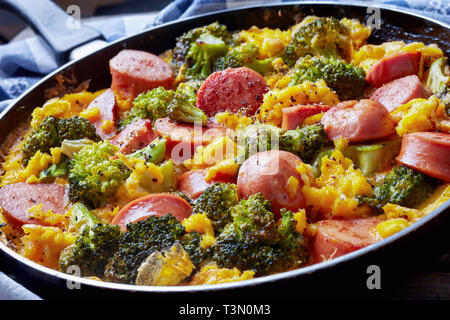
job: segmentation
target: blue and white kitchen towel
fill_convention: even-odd
[[[14,41],[4,45],[0,45],[0,112],[10,103],[28,88],[35,83],[42,77],[56,69],[58,65],[52,51],[40,36],[36,35],[19,41]],[[152,26],[179,19],[214,11],[253,5],[268,3],[291,2],[287,0],[251,0],[247,1],[239,0],[175,0],[159,13],[155,19],[154,14],[132,16],[116,17],[109,19],[103,19],[85,23],[101,32],[108,42],[134,34]],[[368,6],[375,3],[381,3],[394,7],[408,8],[412,12],[419,13],[450,24],[450,0],[383,0],[379,1],[352,1],[363,3]],[[38,297],[6,276],[0,271],[0,299],[35,299]]]

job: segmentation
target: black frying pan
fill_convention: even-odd
[[[276,299],[284,298],[288,292],[290,298],[313,297],[342,298],[348,296],[357,297],[370,296],[383,297],[383,291],[371,291],[367,289],[368,266],[375,265],[381,269],[384,289],[389,285],[389,281],[422,263],[426,263],[448,248],[450,219],[450,201],[410,227],[383,241],[336,259],[293,271],[263,277],[252,280],[212,286],[142,287],[82,279],[43,267],[22,257],[0,243],[0,253],[4,268],[21,282],[43,297],[123,297],[149,296],[153,299],[166,299],[175,295],[178,299],[204,301],[224,296],[259,299],[264,298]],[[40,106],[46,101],[45,90],[55,85],[55,75],[62,73],[72,73],[79,82],[91,79],[89,90],[96,90],[111,86],[108,61],[124,48],[140,49],[159,54],[174,46],[176,37],[189,29],[217,21],[226,25],[230,30],[248,28],[252,26],[286,28],[298,22],[305,16],[311,14],[326,16],[356,18],[366,22],[367,8],[358,4],[326,3],[304,3],[269,5],[222,11],[166,24],[116,42],[82,59],[68,63],[43,79],[22,95],[0,115],[0,141],[4,141],[10,132],[23,122],[28,120],[33,108]],[[418,15],[381,7],[382,28],[374,31],[368,42],[377,43],[393,40],[420,41],[427,43],[437,43],[450,57],[450,26]],[[81,290],[68,290],[68,281],[81,283]]]

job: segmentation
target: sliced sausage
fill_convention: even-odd
[[[116,134],[116,128],[117,106],[115,97],[114,93],[111,89],[107,89],[104,93],[101,94],[95,99],[90,103],[87,109],[91,109],[96,108],[99,110],[99,117],[95,121],[91,121],[95,127],[98,135],[104,140],[108,140],[113,138]],[[104,121],[111,121],[111,126],[104,128]]]
[[[170,65],[165,61],[157,56],[147,52],[136,50],[125,49],[121,51],[114,57],[109,62],[112,79],[111,88],[123,99],[133,100],[138,94],[161,86],[167,89],[171,88],[174,76]]]
[[[418,132],[403,135],[400,153],[396,160],[404,165],[411,167],[427,175],[450,182],[450,134],[433,132]]]
[[[112,139],[110,143],[118,147],[120,152],[124,154],[129,154],[135,151],[143,148],[152,142],[156,138],[156,134],[152,131],[151,120],[147,119],[139,119],[130,124],[123,130],[113,139]]]
[[[253,194],[260,193],[271,203],[271,210],[275,215],[276,218],[280,217],[279,211],[283,208],[294,211],[305,207],[305,200],[300,191],[303,185],[303,181],[300,174],[296,168],[301,161],[299,157],[289,152],[277,150],[272,150],[261,152],[251,156],[243,163],[239,171],[237,183],[239,197],[246,198]],[[290,191],[287,183],[291,176],[298,180],[298,185],[297,190]]]
[[[370,99],[379,102],[385,106],[388,110],[390,112],[394,111],[399,106],[409,102],[410,100],[418,98],[427,98],[428,94],[422,85],[417,75],[411,75],[397,79],[385,84],[381,87],[377,89],[371,94]]]
[[[37,221],[30,216],[28,209],[36,205],[42,204],[42,211],[46,212],[49,210],[56,214],[63,214],[68,203],[68,199],[66,194],[65,187],[59,184],[49,183],[32,184],[24,183],[16,183],[14,184],[6,185],[0,189],[0,205],[4,210],[8,218],[13,222],[19,225],[26,224],[42,224],[42,221]]]
[[[328,111],[331,107],[324,105],[299,105],[282,109],[282,128],[288,130],[295,129],[298,127],[300,127],[305,119],[316,114]]]
[[[192,157],[197,147],[202,145],[206,145],[210,143],[214,140],[225,135],[227,129],[211,121],[209,121],[207,125],[203,127],[189,124],[177,123],[168,118],[160,118],[155,121],[154,128],[157,135],[165,137],[167,139],[166,150],[167,154],[176,164]]]
[[[340,103],[325,113],[321,120],[330,140],[337,140],[341,137],[351,142],[376,139],[385,137],[395,133],[394,124],[393,120],[387,109],[380,103],[372,100],[364,99],[359,101],[348,101]]]
[[[327,260],[338,257],[357,250],[379,241],[381,239],[376,230],[376,225],[382,221],[377,218],[361,218],[363,219],[341,220],[324,220],[319,222],[318,224],[316,236],[313,245],[313,259],[315,263],[321,262]]]
[[[378,87],[395,79],[410,75],[418,74],[419,70],[421,56],[421,52],[404,52],[385,57],[374,64],[366,75],[366,81],[372,85]]]
[[[235,177],[220,176],[215,178],[209,182],[205,181],[205,169],[199,169],[186,172],[179,176],[178,181],[178,190],[183,192],[191,198],[194,199],[198,198],[206,189],[215,183],[221,182],[230,183],[236,183]]]
[[[127,224],[136,222],[147,218],[154,215],[159,216],[163,216],[170,213],[181,222],[184,219],[190,216],[192,212],[192,208],[186,200],[176,195],[167,193],[159,193],[155,194],[151,194],[137,199],[129,203],[119,211],[117,215],[112,220],[111,224],[120,226],[123,231],[126,231]]]
[[[268,89],[266,81],[260,74],[253,70],[245,67],[239,68],[231,68],[213,73],[205,80],[200,88],[197,92],[197,107],[203,110],[207,116],[212,116],[221,111],[241,112],[247,115],[253,115],[262,103],[264,94]]]

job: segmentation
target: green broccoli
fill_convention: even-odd
[[[331,89],[335,90],[338,95],[340,100],[349,100],[358,98],[362,96],[367,84],[365,80],[365,71],[361,68],[337,59],[318,56],[304,56],[299,59],[295,65],[294,73],[292,77],[291,85],[299,84],[305,81],[310,81],[314,82],[320,79],[324,79],[327,84]]]
[[[208,251],[201,247],[201,243],[203,235],[195,231],[192,231],[183,236],[180,241],[188,255],[190,256],[191,260],[196,268],[199,268],[202,261],[204,261],[208,256]]]
[[[220,233],[225,225],[232,221],[230,209],[239,202],[236,185],[225,183],[216,183],[205,190],[198,198],[193,209],[194,213],[205,213],[212,222],[215,232]]]
[[[154,252],[169,248],[185,234],[185,229],[177,219],[170,214],[161,217],[155,216],[133,223],[127,225],[127,232],[123,233],[119,239],[117,249],[112,257],[106,266],[104,275],[106,280],[116,282],[134,284],[138,273],[138,269],[148,256]]]
[[[412,208],[424,201],[433,191],[437,185],[436,180],[405,166],[402,165],[398,167],[393,167],[383,180],[381,184],[377,185],[373,188],[373,195],[370,197],[359,197],[359,202],[362,204],[367,204],[370,206],[379,210],[388,203],[391,203]]]
[[[172,64],[176,71],[180,70],[184,70],[184,76],[188,79],[192,79],[203,80],[213,71],[213,67],[217,58],[224,55],[227,50],[227,45],[231,40],[231,36],[225,25],[214,22],[214,23],[201,27],[193,29],[185,33],[176,39],[176,45],[172,53]]]
[[[162,162],[165,158],[166,148],[166,139],[162,137],[155,138],[155,140],[145,147],[141,149],[136,151],[133,153],[126,156],[128,158],[138,158],[143,159],[147,162],[153,163],[153,164],[157,165]]]
[[[288,270],[293,267],[307,263],[307,250],[306,243],[301,234],[296,231],[292,212],[282,211],[282,219],[281,224],[278,228],[273,215],[270,211],[270,203],[259,194],[254,194],[246,200],[242,200],[231,210],[233,219],[218,236],[215,243],[211,248],[212,259],[221,267],[231,268],[235,267],[241,270],[254,270],[256,275],[264,275]]]
[[[118,122],[118,126],[119,130],[123,130],[126,126],[138,119],[156,119],[160,118],[167,117],[167,107],[174,97],[175,93],[173,90],[168,90],[163,87],[159,87],[140,94],[136,98],[132,103],[132,107],[130,111],[125,118]]]
[[[89,206],[94,207],[99,207],[107,203],[114,197],[119,186],[127,179],[130,174],[130,170],[125,166],[122,160],[118,159],[112,159],[112,157],[118,151],[116,147],[107,142],[99,142],[85,147],[75,154],[73,159],[70,160],[68,177],[69,179],[69,196],[72,201],[80,201]]]
[[[274,58],[261,59],[257,59],[259,49],[256,45],[249,43],[245,43],[235,47],[231,47],[225,56],[218,59],[215,66],[215,71],[224,70],[228,68],[248,67],[258,72],[263,75],[269,72],[273,71],[272,62]]]
[[[76,116],[69,118],[56,118],[52,116],[46,116],[38,128],[33,131],[26,139],[25,143],[22,149],[23,160],[26,165],[30,158],[38,151],[49,153],[51,148],[59,147],[64,140],[72,140],[86,138],[95,141],[101,141],[100,137],[97,135],[95,127],[90,122],[84,118]]]
[[[177,86],[176,93],[182,95],[184,95],[188,102],[192,104],[192,105],[196,105],[197,96],[196,95],[197,90],[201,87],[202,82],[200,81],[195,81],[191,80],[191,81],[182,82]]]
[[[293,153],[300,157],[303,161],[309,163],[313,158],[316,152],[330,144],[322,124],[314,124],[291,130],[284,130],[274,126],[268,125],[256,125],[250,126],[244,130],[238,138],[239,144],[243,144],[244,148],[242,153],[238,155],[237,162],[241,163],[250,156],[258,152],[265,151],[273,149],[277,149]]]
[[[62,154],[63,154],[70,159],[73,159],[75,154],[85,147],[94,143],[94,141],[87,139],[78,139],[76,140],[64,140],[61,144],[61,150]]]
[[[175,121],[179,122],[192,124],[195,123],[201,123],[202,125],[206,125],[207,117],[203,111],[190,102],[189,96],[181,94],[176,94],[174,98],[170,103],[167,108],[167,114],[169,118]]]
[[[447,64],[447,57],[441,57],[432,63],[430,67],[428,77],[426,82],[426,86],[435,94],[446,107],[446,112],[450,117],[450,70]]]
[[[350,40],[348,34],[348,30],[346,26],[342,25],[338,19],[331,17],[317,17],[303,24],[293,36],[291,41],[286,48],[284,60],[288,66],[292,66],[296,63],[297,59],[306,55],[319,55],[331,58],[341,59],[341,51],[346,51],[350,44]]]
[[[60,162],[56,164],[52,164],[49,168],[43,170],[39,173],[38,180],[43,183],[51,182],[56,178],[60,177],[67,176],[68,172],[68,168],[69,162],[68,158],[63,155],[62,154]]]
[[[117,249],[118,241],[121,235],[120,227],[106,224],[100,224],[99,220],[81,203],[75,203],[72,209],[72,219],[75,225],[80,228],[80,232],[74,244],[64,249],[60,257],[59,263],[61,272],[66,272],[69,266],[74,265],[79,266],[82,277],[91,276],[96,276],[102,278],[107,263]]]

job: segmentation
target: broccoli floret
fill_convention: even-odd
[[[128,231],[122,234],[118,241],[118,248],[108,263],[105,270],[105,276],[106,280],[116,282],[134,284],[140,266],[144,260],[154,252],[169,248],[185,234],[185,229],[177,219],[170,214],[161,217],[153,216],[135,223],[127,224]]]
[[[207,250],[206,250],[201,247],[201,243],[203,235],[195,231],[192,231],[183,236],[180,242],[188,254],[192,262],[196,268],[200,267],[201,262],[207,258],[208,254]]]
[[[284,130],[274,126],[268,125],[255,125],[246,129],[239,138],[239,144],[243,144],[244,148],[236,159],[237,163],[241,163],[250,156],[258,152],[271,150],[272,149],[277,149],[293,153],[300,157],[303,161],[309,163],[313,158],[316,152],[330,144],[322,124],[315,124],[291,130]]]
[[[225,225],[232,221],[230,209],[239,202],[236,185],[225,183],[216,183],[206,189],[202,195],[197,200],[193,210],[196,213],[205,213],[212,222],[215,232],[220,233]]]
[[[103,278],[105,267],[117,248],[118,242],[121,232],[119,226],[105,225],[101,224],[98,220],[85,206],[80,203],[75,203],[72,209],[72,216],[77,226],[82,226],[81,231],[74,244],[63,250],[59,262],[61,271],[66,272],[69,266],[74,265],[79,266],[82,277],[91,276],[95,276]]]
[[[446,107],[446,112],[450,117],[450,70],[447,64],[447,57],[442,57],[433,62],[430,67],[428,77],[426,83],[427,87],[435,94]]]
[[[116,147],[107,142],[99,142],[85,147],[75,154],[73,159],[70,160],[68,177],[69,179],[69,196],[72,201],[80,201],[89,206],[94,207],[99,207],[107,203],[114,197],[119,186],[127,179],[130,174],[130,170],[125,166],[122,160],[118,159],[112,159],[112,156],[118,151]]]
[[[316,17],[303,24],[294,35],[288,46],[286,47],[284,60],[287,65],[292,66],[294,65],[298,58],[308,55],[319,55],[327,57],[339,59],[341,51],[347,49],[350,43],[348,35],[348,31],[346,27],[340,23],[338,19],[331,17]]]
[[[238,46],[233,47],[229,50],[225,56],[218,59],[215,66],[215,71],[224,70],[230,68],[248,67],[260,73],[261,74],[265,74],[269,72],[273,71],[272,62],[274,58],[261,59],[257,59],[259,49],[256,45],[249,43],[245,43]]]
[[[69,163],[68,158],[63,155],[62,154],[60,162],[56,164],[52,164],[49,168],[42,170],[39,174],[39,182],[45,183],[50,182],[59,177],[67,176],[68,172],[68,167]]]
[[[165,158],[166,148],[166,139],[162,137],[155,138],[155,140],[145,147],[133,153],[126,156],[128,158],[137,158],[144,159],[145,162],[149,162],[157,165],[162,162]]]
[[[94,143],[92,140],[86,139],[80,139],[76,140],[64,140],[61,145],[61,153],[68,157],[69,159],[73,159],[75,154],[85,147]]]
[[[59,147],[64,139],[71,140],[86,138],[95,141],[101,141],[100,137],[96,133],[96,128],[86,119],[81,117],[75,116],[71,118],[56,118],[52,116],[47,116],[44,119],[37,129],[36,129],[27,137],[22,150],[23,160],[26,165],[29,159],[38,151],[49,153],[51,148]]]
[[[200,81],[195,81],[191,81],[183,82],[179,84],[176,90],[176,93],[179,94],[184,95],[188,102],[192,104],[192,105],[196,105],[197,96],[196,94],[197,90],[201,87],[202,82]]]
[[[297,155],[305,162],[310,163],[316,152],[330,144],[326,133],[322,124],[314,124],[292,130],[286,130],[280,137],[280,150],[288,151]]]
[[[195,123],[201,123],[202,125],[206,125],[207,117],[203,111],[190,102],[189,96],[177,93],[170,103],[167,108],[167,115],[173,120],[179,122],[192,124]]]
[[[231,40],[231,36],[226,27],[216,22],[209,25],[193,29],[185,33],[177,38],[176,45],[172,53],[172,65],[177,70],[183,70],[185,79],[193,79],[202,80],[206,78],[212,71],[217,58],[224,55],[227,50],[227,45]]]
[[[393,167],[391,171],[387,174],[382,183],[373,188],[373,195],[370,197],[359,197],[359,202],[362,204],[367,204],[373,208],[380,209],[388,203],[391,203],[413,208],[414,207],[422,202],[430,195],[437,185],[436,180],[412,169],[402,165],[398,167]]]
[[[143,93],[139,94],[136,98],[132,103],[132,107],[130,111],[125,118],[118,122],[118,126],[119,130],[123,130],[126,126],[138,119],[156,119],[160,118],[167,117],[167,107],[172,100],[175,94],[174,90],[168,90],[161,86],[160,87],[153,89]]]
[[[236,267],[241,270],[254,270],[256,275],[264,275],[288,270],[293,267],[303,264],[307,261],[307,252],[306,243],[301,235],[295,229],[291,212],[282,211],[283,217],[280,227],[278,227],[273,215],[270,211],[270,203],[260,194],[254,194],[246,200],[241,200],[232,210],[233,221],[226,226],[216,239],[215,244],[211,247],[212,257],[220,267],[232,268]]]
[[[331,89],[335,90],[338,95],[340,100],[349,100],[361,97],[366,86],[365,73],[363,69],[359,67],[334,58],[329,58],[317,56],[304,56],[299,59],[295,65],[294,73],[292,77],[291,85],[299,84],[305,81],[310,81],[314,82],[320,79],[324,79],[327,84]]]

